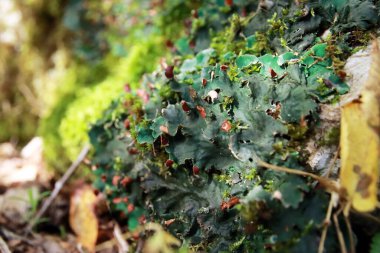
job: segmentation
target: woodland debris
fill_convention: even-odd
[[[30,222],[27,228],[27,231],[31,231],[37,220],[39,220],[49,207],[57,196],[65,183],[79,166],[89,151],[89,146],[85,145],[75,161],[72,164],[60,180],[58,180],[55,184],[54,190],[53,191],[49,197],[44,203],[40,210],[38,211],[36,215]]]

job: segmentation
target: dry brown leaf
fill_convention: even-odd
[[[372,61],[368,80],[364,86],[362,91],[360,100],[356,100],[342,107],[341,130],[341,138],[340,142],[341,150],[341,170],[340,177],[342,185],[347,191],[349,201],[357,211],[366,212],[372,211],[376,208],[377,202],[377,184],[378,180],[380,141],[379,135],[380,123],[380,53],[376,40],[373,46]]]
[[[77,236],[77,239],[80,244],[86,248],[91,252],[94,252],[95,247],[98,234],[98,222],[97,218],[95,214],[95,206],[97,198],[90,186],[82,186],[74,191],[71,197],[70,202],[70,216],[69,218],[70,226]]]

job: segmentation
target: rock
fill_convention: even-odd
[[[368,77],[371,61],[370,53],[372,49],[372,44],[365,49],[358,52],[349,57],[343,70],[347,73],[347,82],[350,87],[350,91],[348,94],[341,96],[340,103],[341,106],[346,104],[359,97],[362,88]]]
[[[337,150],[337,146],[320,146],[318,144],[323,138],[327,131],[335,127],[340,127],[340,121],[341,117],[340,112],[340,107],[354,100],[359,98],[362,88],[368,77],[371,61],[370,53],[372,48],[372,42],[368,47],[354,54],[348,58],[344,68],[344,70],[347,74],[347,83],[350,87],[349,93],[341,96],[339,104],[323,104],[319,107],[321,108],[320,117],[321,122],[316,131],[315,136],[308,142],[306,148],[310,154],[308,162],[312,169],[323,175],[325,174],[330,166],[335,153]],[[338,158],[332,170],[333,175],[337,173],[340,163]]]

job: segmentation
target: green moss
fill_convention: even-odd
[[[113,100],[121,94],[124,84],[123,80],[113,79],[109,79],[92,88],[82,89],[79,93],[79,98],[70,104],[62,121],[59,126],[59,134],[62,139],[62,145],[68,158],[71,160],[75,159],[79,153],[83,145],[87,143],[88,141],[87,133],[89,129],[89,125],[97,120],[102,114],[105,109],[107,109],[111,102]]]
[[[269,26],[269,28],[267,32],[270,36],[275,35],[279,35],[280,37],[284,36],[285,32],[288,28],[285,22],[279,17],[278,16],[276,12],[275,12],[271,18],[271,19],[268,20]]]
[[[306,136],[305,136],[308,130],[308,128],[309,127],[300,125],[294,124],[290,124],[287,126],[288,130],[288,134],[292,139],[293,140],[302,140],[306,138]]]
[[[256,178],[257,174],[257,172],[256,168],[252,168],[250,169],[249,169],[247,173],[244,175],[244,179],[251,181],[252,181]]]
[[[265,52],[270,52],[271,50],[269,45],[270,45],[268,38],[269,40],[269,38],[266,33],[257,31],[255,34],[247,38],[247,51],[256,55],[262,55],[264,51]]]
[[[249,17],[245,18],[240,17],[237,15],[233,15],[229,20],[229,26],[223,31],[218,33],[212,38],[210,47],[216,50],[215,57],[211,58],[211,66],[213,62],[226,62],[224,57],[227,53],[231,54],[232,53],[238,54],[242,51],[246,50],[247,41],[244,37],[240,37],[240,33],[248,23],[250,19]]]
[[[157,64],[158,57],[165,53],[161,37],[150,37],[150,38],[133,47],[127,58],[117,59],[114,57],[107,57],[101,62],[94,65],[72,64],[61,81],[61,85],[58,88],[52,95],[50,105],[41,121],[38,132],[44,139],[45,151],[44,151],[46,159],[49,165],[57,171],[62,172],[66,169],[68,164],[77,157],[83,145],[88,142],[88,133],[90,124],[93,123],[103,115],[103,111],[108,108],[112,101],[122,94],[126,83],[130,83],[130,86],[134,89],[139,86],[139,80],[145,72],[149,72],[153,70]],[[137,103],[131,107],[138,107]]]
[[[72,66],[67,69],[65,74],[60,81],[60,85],[50,94],[47,108],[45,108],[45,113],[40,120],[38,132],[44,139],[44,155],[49,167],[59,173],[63,173],[67,168],[70,162],[66,153],[61,134],[60,135],[59,128],[62,120],[65,116],[69,107],[77,98],[80,93],[76,91],[79,89],[83,89],[83,86],[89,86],[94,85],[94,82],[103,80],[107,72],[102,64],[97,64],[92,66],[88,66],[81,64],[72,63]],[[92,74],[94,70],[97,74]]]
[[[112,101],[123,93],[123,88],[126,83],[130,83],[132,88],[137,88],[139,85],[139,81],[143,73],[151,71],[156,66],[158,56],[161,55],[160,46],[161,39],[152,39],[135,46],[131,51],[130,55],[126,58],[114,63],[116,67],[112,71],[113,74],[105,80],[92,88],[84,89],[79,92],[79,98],[69,106],[59,127],[59,133],[62,139],[62,144],[66,151],[67,155],[70,159],[75,159],[81,148],[84,144],[88,142],[88,136],[89,126],[102,116],[104,110],[108,108]]]
[[[337,146],[339,145],[340,137],[340,128],[338,127],[333,127],[329,129],[328,129],[324,135],[322,139],[318,144],[321,146]]]
[[[231,66],[228,70],[227,72],[228,76],[229,77],[231,81],[238,81],[239,79],[238,74],[239,76],[239,72],[237,67],[235,66]]]

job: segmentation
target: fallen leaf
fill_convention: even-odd
[[[95,206],[97,198],[90,186],[85,185],[75,190],[71,197],[70,202],[70,214],[69,218],[70,226],[77,236],[77,239],[80,244],[86,248],[91,252],[94,252],[95,247],[98,234],[98,221],[95,212]]]
[[[144,253],[172,253],[176,252],[173,248],[173,246],[178,247],[181,245],[181,242],[175,237],[169,233],[164,230],[159,224],[153,223],[148,223],[145,227],[146,230],[150,230],[155,232],[153,236],[148,239],[147,240],[144,247],[143,252]]]
[[[360,100],[356,100],[342,107],[341,126],[341,138],[340,142],[341,150],[341,167],[340,178],[342,185],[347,190],[348,199],[352,204],[353,208],[361,212],[367,212],[372,211],[376,208],[377,202],[377,189],[379,162],[380,140],[379,136],[380,122],[380,89],[380,55],[377,42],[374,42],[371,67],[368,79],[362,90]]]

